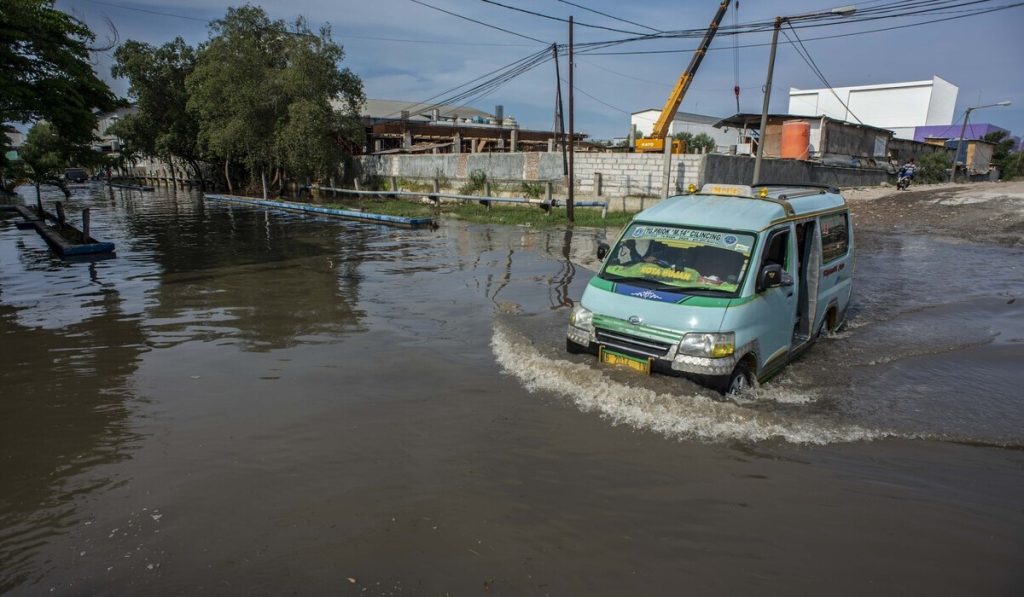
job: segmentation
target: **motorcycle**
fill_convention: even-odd
[[[910,185],[914,174],[913,169],[903,166],[898,171],[896,186],[897,190],[906,190]]]

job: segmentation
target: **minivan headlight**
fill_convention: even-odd
[[[729,356],[735,352],[735,335],[732,331],[728,333],[688,333],[684,335],[679,344],[678,353],[691,356],[697,356],[717,358]]]
[[[572,325],[579,328],[588,329],[592,328],[593,313],[580,305],[576,305],[573,309],[570,315],[569,321],[571,326]]]

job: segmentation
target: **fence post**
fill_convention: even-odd
[[[391,183],[391,190],[395,192],[399,191],[398,186],[398,178],[394,176],[393,175],[390,179]]]
[[[90,243],[90,208],[84,208],[82,211],[82,243]]]
[[[491,195],[491,184],[489,180],[484,183],[484,192],[485,196],[490,197]],[[485,205],[488,212],[491,210],[491,202],[486,200]]]
[[[594,180],[595,187],[595,191],[597,196],[601,196],[603,193],[603,178],[602,173],[598,172],[594,172],[595,182]]]

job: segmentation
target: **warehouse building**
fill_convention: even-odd
[[[696,135],[703,133],[708,135],[715,141],[716,151],[725,152],[741,140],[736,130],[718,128],[715,126],[722,118],[686,112],[677,112],[676,117],[669,126],[669,135],[686,132]],[[658,109],[650,108],[630,114],[631,130],[638,130],[643,137],[650,136],[654,126],[662,111]]]
[[[790,88],[788,113],[803,116],[824,116],[843,121],[855,122],[859,121],[865,125],[891,130],[897,138],[915,139],[916,128],[937,125],[949,126],[953,121],[958,90],[956,86],[935,75],[931,80],[834,88],[834,92],[827,88],[806,90]]]

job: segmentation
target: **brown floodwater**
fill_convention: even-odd
[[[315,594],[391,595],[900,594],[1021,595],[1024,584],[1024,250],[865,230],[860,234],[854,305],[848,329],[825,339],[775,380],[730,403],[680,378],[641,377],[562,352],[568,307],[581,296],[596,243],[615,231],[550,230],[445,222],[436,230],[402,230],[208,202],[188,192],[133,193],[96,187],[76,189],[68,212],[92,206],[94,237],[117,243],[116,260],[62,262],[34,232],[16,230],[14,219],[0,215],[0,592],[16,595]]]

